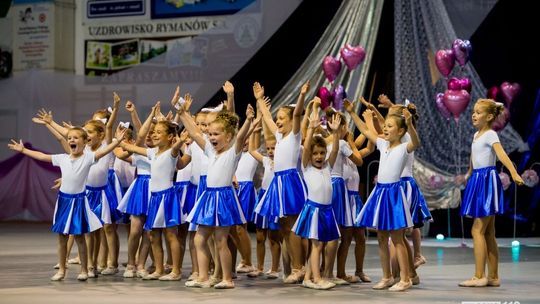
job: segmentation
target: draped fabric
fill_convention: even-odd
[[[276,113],[280,106],[296,103],[301,87],[306,81],[310,81],[312,91],[328,83],[322,71],[321,65],[325,56],[339,57],[340,48],[347,44],[355,46],[360,45],[365,48],[366,53],[365,62],[350,72],[344,64],[339,75],[334,81],[334,85],[342,84],[349,96],[355,96],[363,92],[367,78],[375,44],[384,1],[368,0],[352,0],[343,2],[337,12],[311,53],[306,59],[299,69],[284,86],[274,98],[272,112]]]
[[[60,169],[50,164],[32,159],[22,154],[16,154],[0,163],[0,220],[22,220],[45,221],[51,221],[53,217],[57,193],[55,190],[51,190],[54,180],[60,177]],[[25,144],[26,148],[33,149],[30,144]]]
[[[479,98],[485,96],[487,91],[470,62],[463,67],[456,65],[449,77],[468,78],[472,81],[471,101],[457,123],[452,120],[447,121],[439,113],[435,104],[436,93],[446,91],[447,80],[440,75],[434,64],[434,55],[437,50],[451,48],[452,42],[458,38],[466,39],[469,37],[457,37],[442,0],[425,1],[407,0],[394,0],[395,78],[395,98],[398,103],[403,102],[406,98],[417,105],[420,118],[417,130],[423,145],[415,154],[417,159],[415,172],[425,173],[436,169],[438,175],[449,182],[436,190],[439,194],[430,198],[429,190],[426,197],[431,208],[456,207],[460,203],[452,200],[460,199],[452,182],[452,175],[465,173],[469,165],[471,140],[475,131],[472,125],[470,117],[474,103]],[[509,123],[499,134],[503,147],[507,153],[517,150],[521,152],[528,150],[528,146]],[[423,178],[416,178],[423,190],[430,188]]]

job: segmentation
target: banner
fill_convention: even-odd
[[[15,70],[23,70],[37,68],[45,69],[54,67],[54,3],[50,2],[43,2],[24,5],[17,5],[12,8],[15,12],[13,20],[14,60],[13,65]]]

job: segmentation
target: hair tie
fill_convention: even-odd
[[[410,101],[406,98],[404,102],[404,105],[407,107],[410,103]]]
[[[111,115],[113,111],[113,110],[110,106],[107,108],[107,110]]]
[[[120,121],[119,126],[126,129],[129,128],[130,124],[130,122],[121,122]]]
[[[107,123],[107,119],[105,118],[100,118],[96,120],[103,122],[101,123],[105,124]]]

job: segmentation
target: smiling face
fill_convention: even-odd
[[[230,142],[232,139],[232,134],[226,132],[224,127],[222,123],[218,122],[212,122],[208,127],[208,134],[209,140],[212,145],[217,153],[221,153],[228,147]]]
[[[152,142],[154,146],[160,148],[160,149],[165,148],[171,145],[172,140],[174,136],[168,132],[168,128],[165,124],[161,123],[157,123],[155,127],[152,136]]]
[[[326,160],[327,149],[326,146],[317,145],[313,145],[312,149],[311,162],[312,166],[316,168],[321,169],[323,166]]]
[[[493,120],[494,115],[489,113],[488,114],[487,108],[486,106],[480,103],[476,103],[473,110],[472,119],[472,123],[475,128],[479,130],[486,127],[490,125]]]
[[[150,148],[153,148],[154,146],[154,144],[152,138],[154,132],[155,126],[156,125],[152,123],[149,129],[149,131],[146,136],[145,141],[145,145]]]
[[[101,144],[103,141],[105,136],[104,129],[102,126],[96,123],[90,122],[91,123],[87,123],[84,127],[88,136],[88,140],[87,144],[94,150],[98,148]]]
[[[200,112],[196,115],[195,120],[195,122],[197,126],[198,126],[202,133],[207,133],[207,128],[208,126],[206,121],[207,119],[207,113],[205,112]]]
[[[401,138],[405,133],[406,131],[404,128],[400,127],[396,117],[394,116],[390,116],[386,118],[383,128],[383,131],[384,139],[390,142],[391,143],[399,142]]]
[[[278,132],[284,135],[287,135],[292,129],[292,113],[290,109],[285,108],[281,108],[278,112],[277,114],[276,121],[276,125],[278,129]]]
[[[87,139],[87,135],[85,131],[81,129],[75,128],[68,130],[67,139],[67,141],[70,148],[70,153],[72,156],[76,156],[76,157],[82,154],[86,145]]]

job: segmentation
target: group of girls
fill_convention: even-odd
[[[150,280],[176,281],[181,279],[183,259],[187,241],[192,264],[191,273],[185,285],[189,287],[226,289],[233,288],[236,272],[247,273],[248,277],[278,278],[282,258],[284,284],[300,283],[307,288],[330,289],[337,285],[372,281],[363,271],[366,228],[376,229],[383,276],[372,288],[402,291],[420,283],[416,268],[426,262],[420,251],[420,227],[432,218],[412,174],[414,151],[421,145],[415,126],[418,116],[414,104],[395,105],[384,95],[379,96],[379,102],[389,108],[386,118],[370,103],[361,98],[360,102],[367,108],[360,119],[353,102],[345,100],[343,114],[331,108],[323,110],[328,122],[321,124],[321,100],[315,96],[304,109],[305,98],[310,89],[309,83],[303,84],[296,104],[279,108],[275,120],[270,111],[270,101],[259,82],[252,85],[256,106],[247,105],[244,122],[240,125],[234,104],[234,87],[227,81],[223,87],[228,100],[216,108],[204,108],[193,116],[190,112],[192,98],[188,93],[181,97],[178,86],[171,101],[176,113],[162,115],[159,102],[154,105],[145,121],[141,123],[134,104],[128,100],[125,107],[131,117],[131,123],[120,123],[113,137],[113,130],[121,98],[115,94],[112,109],[96,111],[83,128],[54,122],[51,112],[41,110],[33,120],[47,127],[64,148],[66,154],[48,155],[25,148],[22,142],[12,141],[9,147],[26,155],[59,166],[62,174],[52,228],[59,236],[58,254],[59,258],[58,271],[51,279],[55,281],[64,279],[71,245],[76,240],[81,268],[78,281],[117,273],[119,245],[117,227],[118,223],[128,223],[128,259],[123,277]],[[494,214],[502,212],[502,195],[491,195],[500,189],[500,181],[494,170],[495,154],[510,171],[517,184],[523,183],[501,146],[491,124],[500,112],[500,105],[491,100],[482,99],[474,107],[473,124],[478,130],[473,142],[470,176],[462,204],[462,215],[474,217],[473,231],[476,272],[473,279],[462,282],[459,286],[499,286],[497,246],[494,235]],[[364,205],[358,192],[359,182],[358,167],[375,148],[381,152],[377,183]],[[354,276],[345,273],[346,260],[353,237],[355,241],[356,270]],[[250,238],[246,228],[249,221],[256,226],[257,264],[252,263]],[[256,192],[253,180],[258,164],[262,164],[264,172],[260,189]],[[270,241],[271,268],[264,272],[265,242]],[[361,133],[356,139],[348,126],[348,116]],[[413,249],[405,236],[408,230],[412,230]],[[241,257],[239,266],[234,265],[237,249]],[[163,235],[169,259],[164,260]],[[145,268],[148,255],[154,267]],[[484,273],[486,258],[489,268],[487,279]],[[333,268],[337,259],[336,276]]]

